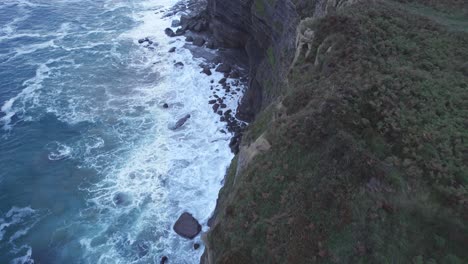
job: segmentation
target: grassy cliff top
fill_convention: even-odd
[[[293,69],[289,77],[289,88],[282,101],[283,111],[272,105],[264,110],[250,127],[243,143],[247,145],[263,134],[272,145],[269,150],[258,156],[237,177],[235,159],[220,195],[219,216],[208,237],[216,263],[468,263],[468,123],[468,19],[465,2],[452,0],[442,4],[438,1],[379,1],[354,5],[316,21],[311,26],[316,35],[310,58],[301,60]]]

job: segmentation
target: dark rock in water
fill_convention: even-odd
[[[163,108],[167,108],[166,109],[170,106],[166,103],[164,103],[163,106]]]
[[[204,39],[200,37],[196,37],[195,39],[194,37],[193,44],[200,47],[204,45],[205,41]]]
[[[188,114],[187,115],[177,121],[175,125],[170,129],[175,130],[183,126],[191,116],[192,115]]]
[[[131,197],[127,194],[123,193],[118,193],[114,196],[113,200],[115,204],[115,205],[120,206],[126,206],[130,205],[131,201]]]
[[[214,104],[212,107],[215,113],[216,112],[217,112],[218,109],[220,105],[218,104]]]
[[[176,30],[175,35],[178,36],[183,36],[181,35],[185,34],[186,30],[182,28],[180,28]]]
[[[199,247],[200,249],[200,244],[196,243],[195,243],[193,247],[194,247],[194,248],[196,251]]]
[[[209,76],[213,74],[212,73],[209,67],[207,65],[205,68],[204,66],[202,72]]]
[[[228,106],[226,104],[222,104],[221,103],[220,108],[226,108]]]
[[[226,78],[222,78],[218,83],[223,84],[225,84],[227,79]]]
[[[216,70],[217,72],[228,73],[231,71],[231,66],[225,63],[224,63],[220,65],[216,68]]]
[[[181,23],[180,20],[173,20],[171,23],[171,27],[176,27],[180,26]]]
[[[207,103],[211,104],[215,104],[217,100],[211,100]]]
[[[185,65],[181,62],[178,62],[173,65],[176,67],[177,67],[181,68]]]
[[[160,264],[166,264],[168,260],[168,257],[167,256],[163,256],[161,259]]]
[[[184,212],[179,218],[176,222],[173,227],[174,231],[179,235],[185,238],[192,239],[198,235],[201,231],[201,226],[195,218],[190,214],[186,212]]]
[[[187,42],[192,42],[194,40],[192,36],[187,36],[185,40]]]
[[[144,43],[145,41],[145,39],[139,39],[138,42],[140,44]]]
[[[211,80],[210,83],[214,83],[214,80]]]
[[[225,122],[226,120],[227,119],[223,116],[221,116],[220,119],[221,122]]]
[[[175,52],[176,51],[176,47],[171,47],[173,48],[170,48],[168,52],[171,53]]]
[[[165,34],[170,37],[174,37],[176,35],[172,29],[168,28],[165,29]]]
[[[217,112],[218,115],[223,115],[223,111],[220,110],[218,111]]]

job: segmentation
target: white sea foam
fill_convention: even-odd
[[[142,263],[149,258],[158,261],[162,254],[169,256],[170,260],[175,263],[198,263],[201,251],[194,252],[190,250],[191,242],[181,238],[172,231],[172,225],[182,212],[189,211],[206,227],[206,223],[214,208],[217,195],[227,167],[232,157],[228,144],[229,137],[224,136],[220,131],[226,124],[218,122],[219,116],[213,112],[207,101],[211,94],[210,87],[210,79],[218,80],[223,77],[221,73],[215,73],[210,77],[201,74],[199,65],[203,60],[194,58],[189,51],[182,48],[184,44],[182,37],[169,39],[163,32],[164,28],[169,27],[173,18],[161,18],[162,14],[155,15],[154,10],[162,5],[167,9],[177,2],[168,0],[167,1],[143,1],[139,11],[134,13],[134,19],[140,21],[140,25],[120,36],[121,41],[130,40],[134,42],[141,38],[147,37],[160,44],[155,52],[142,47],[133,51],[130,63],[132,67],[159,72],[161,77],[155,84],[136,87],[128,97],[112,99],[110,106],[143,107],[135,117],[128,115],[121,117],[128,122],[142,127],[144,131],[137,140],[125,145],[122,153],[107,161],[107,166],[95,166],[104,169],[104,179],[85,191],[92,193],[90,201],[98,211],[106,212],[99,219],[100,232],[96,235],[83,237],[81,243],[87,249],[90,259],[97,258],[97,263],[128,263],[122,251],[144,238],[149,242],[149,253],[141,258]],[[192,116],[180,131],[168,130],[168,125],[188,113]],[[235,96],[226,99],[226,103],[235,111],[240,96]],[[121,225],[117,221],[123,217],[128,218],[132,225]],[[185,64],[183,70],[176,69],[173,65],[176,60]],[[114,131],[126,137],[131,132],[120,128]],[[103,243],[96,243],[104,233],[109,240]],[[170,109],[161,109],[160,104],[165,101],[170,104]],[[166,53],[171,46],[177,46],[177,53]],[[90,163],[102,162],[102,159],[87,159]],[[133,126],[131,130],[139,134],[138,127]],[[123,243],[128,246],[117,246]]]
[[[71,156],[72,154],[72,149],[71,147],[59,142],[55,141],[50,143],[45,147],[49,150],[48,159],[52,161],[56,161],[65,159]]]

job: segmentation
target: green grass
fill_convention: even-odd
[[[272,146],[269,151],[256,157],[234,182],[235,160],[231,166],[224,189],[220,192],[219,219],[208,236],[215,263],[468,263],[468,188],[468,172],[466,159],[468,136],[467,124],[468,112],[468,33],[460,29],[466,21],[446,11],[449,6],[430,0],[426,8],[418,0],[410,3],[380,2],[355,5],[319,20],[310,26],[316,31],[315,54],[323,42],[332,47],[331,52],[320,52],[317,66],[314,59],[299,62],[289,76],[290,89],[283,95],[287,116],[274,118],[274,104],[265,109],[250,126],[244,139],[245,145],[265,133]]]

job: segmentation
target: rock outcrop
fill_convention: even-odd
[[[186,212],[179,217],[179,218],[174,225],[173,230],[179,235],[185,238],[192,239],[196,237],[201,231],[201,226],[195,218],[190,214]]]

